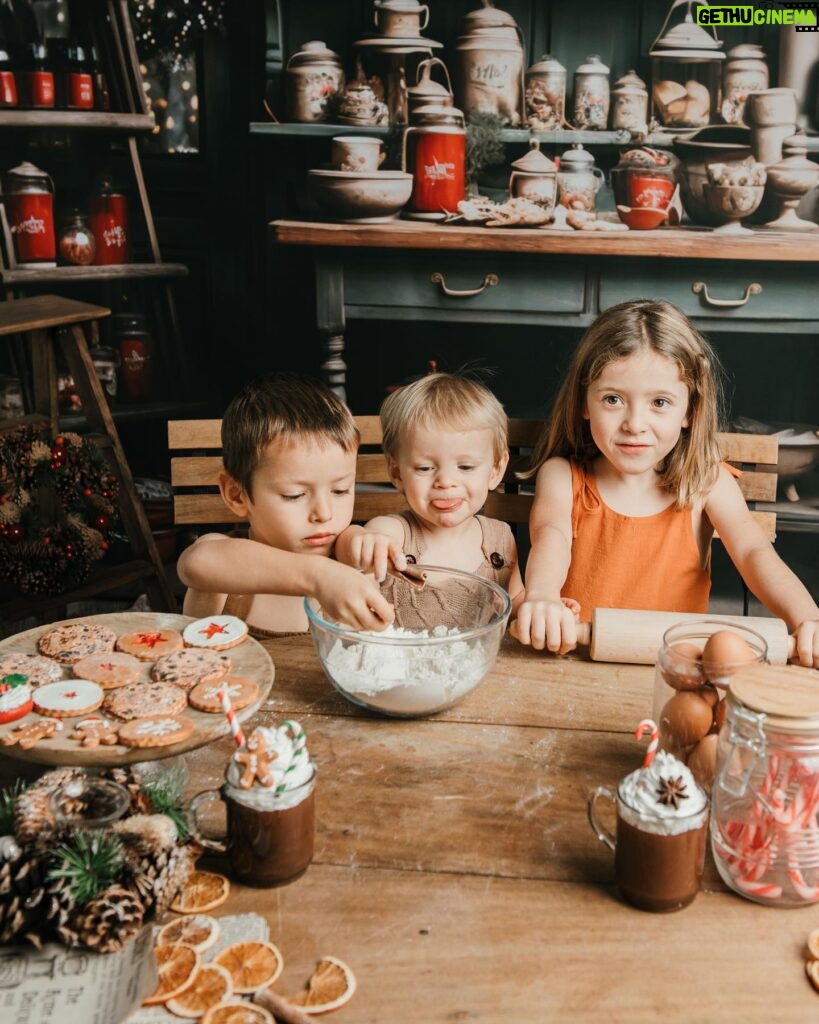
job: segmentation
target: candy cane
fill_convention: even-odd
[[[647,730],[651,731],[649,743],[645,755],[642,767],[647,769],[651,764],[657,751],[659,740],[659,731],[655,722],[650,719],[644,719],[639,724],[634,733],[634,737],[639,741]]]
[[[276,794],[285,792],[287,787],[286,782],[286,776],[297,768],[299,759],[306,755],[306,733],[300,724],[293,720],[284,720],[279,728],[286,728],[293,742],[293,748],[290,761],[284,769],[282,780],[276,788]]]
[[[761,897],[774,900],[782,897],[782,886],[753,880],[745,876],[738,875],[734,877],[734,882],[739,889],[748,895]]]
[[[237,747],[241,747],[245,745],[245,738],[240,725],[236,717],[235,711],[232,706],[228,692],[226,688],[223,687],[218,690],[218,696]]]

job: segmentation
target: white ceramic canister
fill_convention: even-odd
[[[751,93],[767,90],[769,86],[769,73],[764,51],[760,45],[744,43],[733,47],[728,51],[722,74],[722,90],[721,113],[723,121],[730,124],[743,124],[747,97]]]
[[[599,55],[592,54],[574,71],[574,127],[579,130],[605,130],[607,126],[610,102],[609,67],[603,63]]]
[[[345,76],[340,57],[328,48],[323,41],[313,40],[303,44],[302,49],[291,56],[286,65],[286,115],[288,121],[302,123],[324,122],[328,120],[328,108],[335,97],[344,88]]]
[[[456,45],[460,58],[459,94],[461,107],[467,115],[474,111],[497,114],[503,122],[513,126],[520,126],[523,89],[523,49],[520,31],[512,15],[493,7],[483,7],[465,15],[463,20],[464,32],[458,39]]]
[[[648,92],[645,83],[632,68],[625,75],[618,79],[611,92],[611,129],[616,130],[627,130],[636,135],[646,135],[648,130],[647,120],[648,114]]]
[[[525,74],[525,101],[526,123],[529,128],[536,131],[556,130],[564,124],[567,74],[566,69],[555,57],[547,54],[528,68]]]

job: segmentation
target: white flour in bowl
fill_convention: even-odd
[[[427,713],[449,706],[479,683],[489,668],[495,653],[479,641],[459,641],[453,639],[450,643],[434,645],[382,644],[355,643],[345,646],[341,640],[336,640],[325,659],[325,669],[337,685],[351,696],[370,707],[400,715]],[[362,636],[390,637],[423,640],[431,638],[456,637],[461,631],[440,626],[431,630],[415,631],[391,626],[380,632],[362,632]]]

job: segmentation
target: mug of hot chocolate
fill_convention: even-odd
[[[312,860],[314,843],[314,795],[316,768],[307,751],[304,731],[298,723],[288,719],[276,728],[257,727],[236,752],[226,768],[224,785],[218,790],[207,790],[195,795],[189,807],[195,837],[206,849],[227,855],[231,871],[237,880],[250,886],[273,887],[293,880],[304,872]],[[200,820],[206,804],[218,798],[226,807],[226,836],[220,837],[204,832]]]
[[[639,739],[646,729],[651,729],[651,739],[643,766],[624,778],[615,793],[605,787],[596,787],[588,796],[589,822],[598,839],[611,849],[615,856],[615,879],[622,895],[629,903],[643,910],[666,912],[682,909],[693,901],[701,885],[707,836],[709,800],[686,765],[665,750],[657,753],[658,731],[654,722],[643,720],[634,735]],[[614,834],[598,820],[598,804],[601,800],[616,806],[616,830]]]

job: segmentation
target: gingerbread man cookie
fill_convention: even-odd
[[[268,751],[263,734],[257,728],[248,738],[244,747],[234,754],[234,758],[244,769],[239,781],[240,788],[250,789],[256,780],[263,787],[273,786],[274,778],[270,770],[270,764],[279,757],[276,751]]]
[[[94,716],[83,720],[75,725],[74,729],[70,734],[71,739],[80,742],[83,747],[95,748],[101,745],[115,745],[118,741],[118,730],[112,723],[103,718]]]
[[[62,722],[53,718],[26,724],[22,724],[16,727],[2,739],[3,744],[8,746],[18,744],[23,749],[29,749],[37,744],[41,740],[50,738],[57,732],[61,731],[63,727]]]

